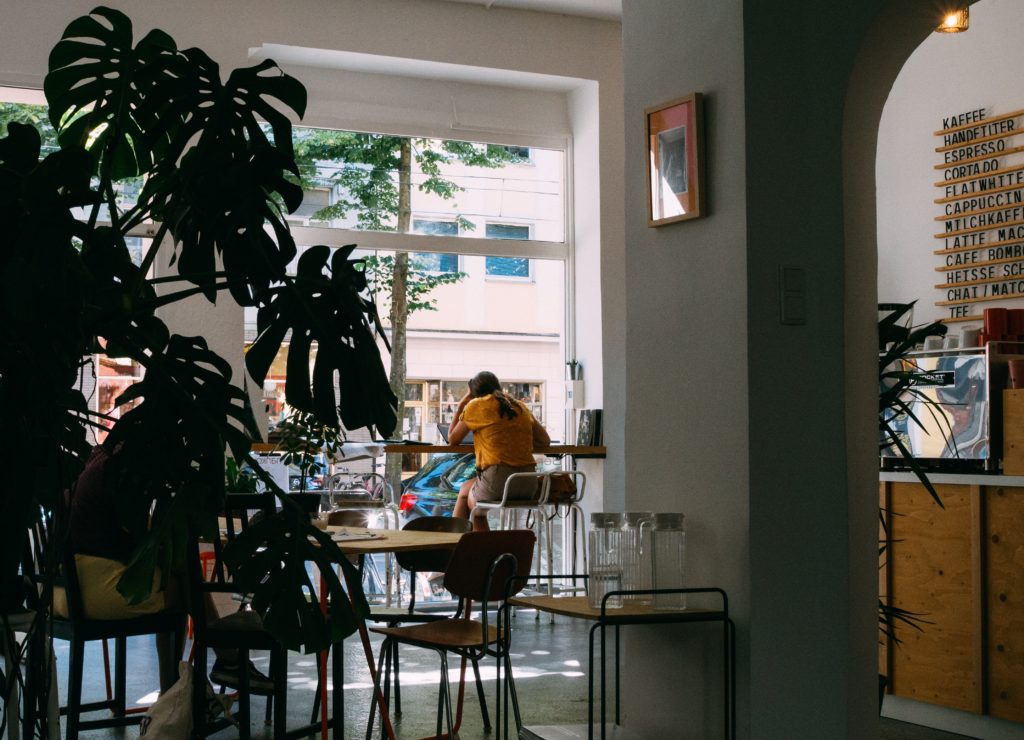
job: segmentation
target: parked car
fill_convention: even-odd
[[[399,510],[403,523],[424,516],[451,516],[461,485],[476,475],[475,455],[471,453],[435,453],[430,456],[426,464],[414,475],[403,482]],[[560,464],[557,459],[542,457],[537,469],[545,471],[557,468]]]

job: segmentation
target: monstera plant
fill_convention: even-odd
[[[263,520],[231,557],[240,564],[256,549],[272,543],[280,566],[245,585],[269,628],[290,647],[314,650],[353,631],[358,615],[339,598],[327,622],[307,597],[306,561],[318,561],[334,596],[342,587],[327,562],[336,548],[251,460],[249,447],[260,438],[243,382],[201,336],[176,335],[159,317],[161,307],[198,295],[211,302],[227,299],[257,310],[257,338],[245,356],[247,372],[261,385],[281,344],[290,335],[285,399],[293,407],[331,428],[375,427],[387,435],[395,426],[394,403],[378,347],[380,325],[354,245],[338,250],[316,245],[302,253],[293,276],[286,269],[298,252],[285,217],[301,203],[288,115],[302,116],[306,102],[305,88],[270,61],[223,75],[217,64],[199,48],[179,49],[170,35],[155,29],[136,41],[127,16],[103,6],[71,22],[50,54],[44,90],[60,149],[40,157],[40,136],[33,127],[11,123],[0,145],[0,404],[6,415],[0,434],[7,463],[1,469],[0,595],[6,613],[19,606],[19,566],[29,524],[40,515],[54,519],[52,548],[61,548],[66,527],[64,493],[72,487],[90,449],[87,430],[113,421],[108,443],[120,446],[122,510],[114,512],[142,543],[119,587],[131,599],[145,596],[155,567],[181,569],[189,537],[216,535],[216,514],[223,504],[225,455],[249,464],[283,500],[279,515]],[[114,421],[91,410],[79,385],[88,356],[96,354],[133,360],[144,368],[144,378],[116,399],[124,412]],[[156,234],[139,265],[131,260],[125,238],[144,223],[156,224]],[[142,183],[134,203],[124,203],[117,193],[124,182]],[[152,265],[172,263],[172,275],[151,278]]]

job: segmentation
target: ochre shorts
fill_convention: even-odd
[[[479,472],[471,493],[476,501],[493,502],[500,502],[503,496],[505,483],[510,475],[521,472],[535,472],[535,465],[519,466],[511,466],[503,464],[497,464],[488,467]],[[514,480],[510,492],[509,500],[523,501],[536,497],[537,482],[533,477]]]
[[[85,614],[89,618],[101,620],[115,620],[160,612],[167,607],[165,595],[160,589],[160,569],[155,570],[151,595],[141,603],[132,605],[117,591],[117,584],[126,569],[125,565],[118,561],[100,557],[76,554],[75,561]],[[53,608],[55,614],[64,617],[68,616],[67,599],[63,587],[54,587]]]

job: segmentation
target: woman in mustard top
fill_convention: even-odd
[[[475,532],[489,529],[486,516],[472,517],[472,511],[478,501],[495,502],[501,500],[507,478],[514,473],[535,471],[533,448],[550,445],[550,437],[544,428],[532,415],[526,406],[503,392],[497,377],[491,372],[481,371],[468,382],[469,390],[460,401],[455,414],[456,422],[449,432],[449,444],[459,444],[472,430],[476,459],[477,477],[462,484],[452,516],[471,519]],[[532,486],[534,481],[528,481],[526,485]]]

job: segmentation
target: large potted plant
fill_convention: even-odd
[[[914,302],[907,304],[884,304],[879,306],[878,343],[879,359],[879,412],[880,452],[896,451],[939,507],[944,506],[924,467],[914,456],[905,442],[903,429],[907,423],[924,427],[919,416],[923,411],[941,422],[947,418],[932,397],[922,392],[923,388],[940,384],[939,380],[920,370],[911,353],[920,348],[928,337],[945,335],[947,328],[941,321],[913,327],[910,323]],[[923,614],[898,607],[879,594],[878,605],[879,634],[896,645],[900,644],[899,629],[905,627],[919,630],[928,623]],[[890,512],[880,506],[879,519],[883,535],[879,543],[879,558],[882,563],[887,551]],[[880,710],[888,678],[879,673],[879,704]]]
[[[225,489],[225,454],[253,469],[284,504],[232,558],[239,565],[257,546],[273,545],[280,554],[281,569],[245,582],[268,628],[290,647],[315,650],[353,631],[358,617],[339,597],[326,623],[302,591],[309,586],[305,561],[319,561],[333,596],[340,596],[341,586],[327,562],[336,548],[280,490],[248,454],[259,435],[243,384],[202,336],[177,334],[158,316],[162,307],[197,295],[257,308],[258,334],[244,361],[252,380],[261,385],[279,346],[290,336],[286,402],[330,429],[374,426],[386,435],[395,427],[394,401],[379,353],[380,326],[360,262],[351,258],[353,246],[336,251],[317,245],[302,253],[294,277],[285,270],[298,252],[284,216],[301,202],[288,115],[302,116],[306,101],[305,88],[269,61],[222,76],[218,65],[199,48],[179,49],[170,35],[155,29],[136,42],[129,19],[119,11],[101,7],[71,22],[50,55],[44,90],[60,149],[41,157],[38,131],[12,122],[0,143],[0,401],[7,414],[0,435],[8,463],[0,473],[0,593],[4,614],[20,607],[18,570],[29,522],[40,515],[54,518],[52,550],[61,548],[66,525],[64,492],[72,487],[89,451],[87,429],[109,421],[90,409],[79,383],[85,357],[98,353],[133,360],[145,369],[144,377],[116,400],[126,409],[108,432],[127,470],[120,519],[143,543],[118,588],[134,599],[148,592],[154,568],[179,569],[188,537],[213,536]],[[147,221],[159,225],[141,264],[132,263],[126,237]],[[174,275],[153,279],[150,269],[161,252],[173,252]],[[141,185],[134,203],[121,200],[118,186],[130,182]]]

